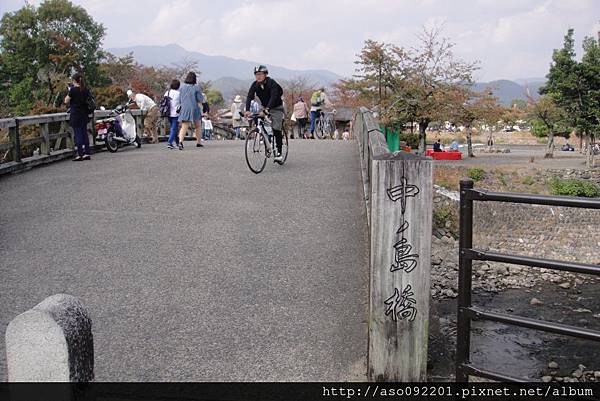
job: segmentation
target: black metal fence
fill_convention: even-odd
[[[470,361],[470,341],[471,321],[486,320],[563,335],[596,341],[600,341],[600,332],[577,327],[507,314],[488,311],[472,305],[471,301],[472,279],[472,260],[499,262],[573,272],[600,276],[600,266],[530,257],[473,249],[473,201],[486,201],[518,203],[596,209],[600,209],[600,200],[571,197],[548,196],[512,193],[499,193],[473,189],[473,180],[462,180],[460,184],[460,224],[459,255],[459,285],[457,331],[456,376],[456,381],[467,382],[470,375],[505,382],[524,382],[528,379],[512,377],[475,366]]]

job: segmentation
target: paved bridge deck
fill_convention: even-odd
[[[164,144],[122,149],[115,154],[104,152],[93,156],[92,162],[63,161],[16,175],[0,177],[0,324],[3,334],[10,320],[50,295],[63,292],[77,296],[87,305],[93,320],[97,381],[143,381],[364,380],[367,343],[367,231],[356,141],[291,141],[289,162],[282,168],[269,162],[263,174],[252,175],[245,164],[242,141],[212,141],[203,149],[192,148],[190,142],[184,151],[166,150]],[[4,340],[0,342],[0,380],[6,380]]]

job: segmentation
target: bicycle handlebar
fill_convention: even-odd
[[[250,113],[252,114],[248,117],[246,118],[251,119],[263,119],[270,116],[270,114],[268,111],[264,110],[258,113]],[[240,111],[240,115],[243,116],[245,116],[241,113]]]

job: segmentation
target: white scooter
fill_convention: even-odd
[[[128,111],[128,105],[118,105],[107,118],[96,121],[97,140],[105,142],[108,151],[115,153],[120,146],[135,145],[139,149],[141,146],[141,139],[137,134],[135,120],[132,115]]]

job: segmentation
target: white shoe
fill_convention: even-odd
[[[283,162],[283,157],[281,156],[276,156],[275,158],[274,156],[274,161],[277,162]]]

